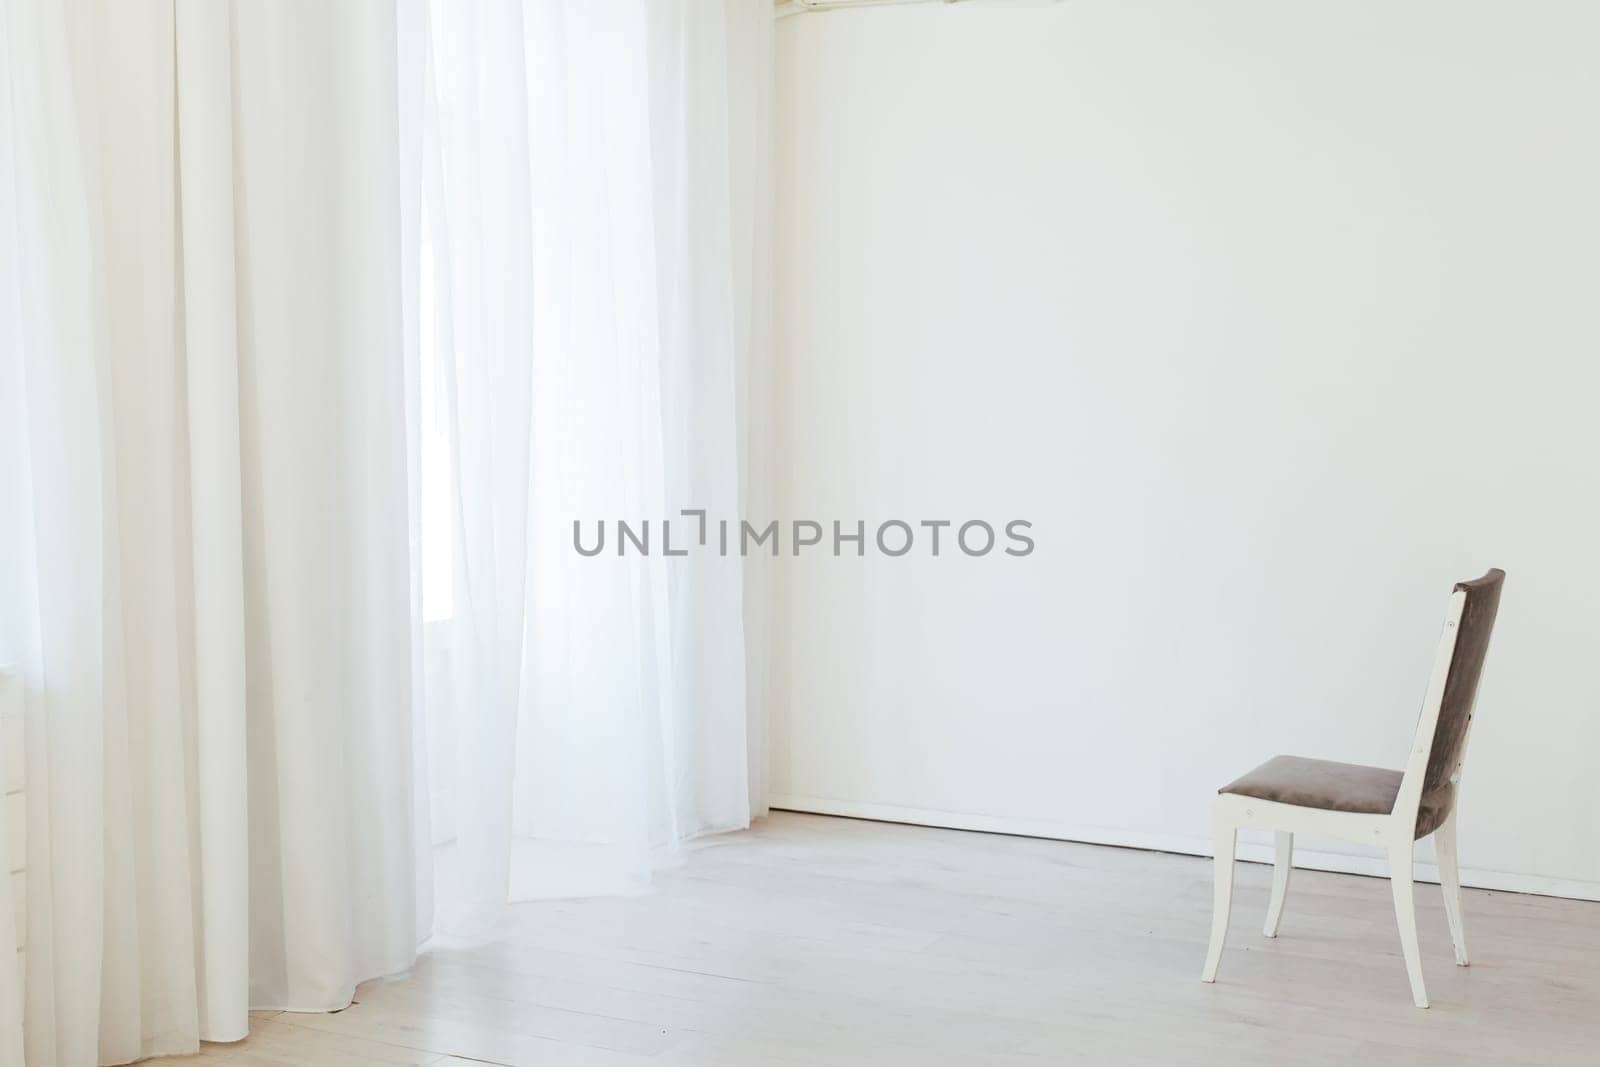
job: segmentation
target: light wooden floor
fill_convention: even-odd
[[[514,907],[503,941],[477,950],[431,952],[407,979],[366,984],[351,1009],[332,1015],[262,1014],[248,1041],[165,1063],[282,1065],[677,1065],[789,1065],[1334,1064],[1600,1064],[1600,904],[1469,890],[1464,904],[1472,967],[1455,968],[1437,887],[1418,887],[1424,965],[1433,1008],[1412,1008],[1385,881],[1297,870],[1277,941],[1259,935],[1271,869],[1240,864],[1229,945],[1215,986],[1199,983],[1210,908],[1211,861],[1157,853],[778,813],[749,832],[719,838],[696,850],[646,898],[540,902]]]

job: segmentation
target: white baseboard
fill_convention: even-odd
[[[1017,818],[797,795],[775,795],[770,798],[770,809],[847,817],[906,824],[1170,852],[1205,857],[1213,855],[1210,839],[1075,825],[1054,820]],[[1600,883],[1462,867],[1462,885],[1493,890],[1600,901]],[[1335,872],[1388,877],[1387,859],[1375,854],[1370,856],[1308,850],[1295,847],[1295,867]],[[1237,858],[1251,862],[1272,863],[1273,846],[1240,839]],[[1415,874],[1419,881],[1438,882],[1437,866],[1418,861]]]

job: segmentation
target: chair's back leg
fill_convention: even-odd
[[[1263,930],[1265,937],[1273,938],[1277,936],[1292,869],[1293,843],[1293,832],[1279,830],[1275,832],[1276,850],[1271,896]]]
[[[1226,936],[1230,915],[1236,839],[1237,830],[1231,816],[1224,813],[1220,804],[1214,814],[1214,887],[1213,916],[1209,947],[1201,981],[1214,983]]]
[[[1435,831],[1435,844],[1442,891],[1457,964],[1466,967],[1469,961],[1465,940],[1458,864],[1455,813],[1453,812]]]
[[[1429,1006],[1422,973],[1414,901],[1413,840],[1390,846],[1391,885],[1402,947],[1415,1004],[1419,1009]]]

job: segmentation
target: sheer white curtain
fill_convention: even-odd
[[[772,11],[766,0],[480,3],[288,0],[0,0],[0,682],[27,722],[25,990],[0,968],[0,1062],[11,1063],[24,1033],[29,1067],[117,1063],[244,1035],[248,1008],[342,1009],[360,980],[405,969],[434,925],[432,842],[443,843],[444,931],[482,935],[510,897],[636,889],[692,835],[745,825],[765,804],[763,561],[576,554],[571,523],[649,519],[656,529],[688,507],[731,519],[761,505]]]
[[[423,380],[435,382],[453,520],[425,555],[447,560],[452,576],[449,618],[427,628],[435,835],[441,843],[442,928],[481,936],[508,898],[639,890],[688,837],[745,825],[765,808],[764,599],[750,597],[740,559],[717,557],[715,540],[684,559],[661,556],[661,520],[672,518],[678,545],[698,532],[685,507],[736,520],[748,499],[744,462],[765,433],[767,234],[773,12],[759,0],[527,0],[429,8],[429,93],[424,102],[423,260],[427,265]],[[573,522],[613,524],[651,520],[654,555],[581,557],[573,548]]]
[[[28,768],[26,1005],[0,1001],[0,1059],[14,1064],[18,1015],[24,1016],[29,1067],[122,1062],[244,1036],[249,1007],[340,1009],[359,980],[408,967],[417,943],[408,500],[397,9],[393,5],[145,0],[74,4],[3,0],[0,22],[0,656],[25,707]]]

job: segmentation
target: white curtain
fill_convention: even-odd
[[[248,1007],[329,1010],[347,1005],[356,981],[409,966],[418,940],[411,599],[406,405],[397,8],[392,3],[215,3],[193,0],[61,4],[8,0],[0,8],[0,633],[0,662],[20,690],[27,728],[26,1006],[0,1002],[0,1056],[14,1064],[18,1014],[24,1014],[29,1067],[123,1062],[245,1035]]]
[[[342,1009],[360,980],[405,969],[430,931],[483,936],[508,900],[550,893],[635,891],[694,834],[744,826],[765,804],[765,561],[717,557],[714,539],[686,559],[660,555],[662,519],[682,544],[702,508],[711,522],[764,511],[771,17],[766,0],[450,3],[368,0],[0,0],[0,697],[18,704],[27,726],[27,898],[23,989],[0,967],[0,1062],[46,1067],[117,1063],[244,1036],[249,1008]],[[625,520],[655,527],[652,556],[577,555],[571,525]],[[444,897],[433,920],[435,842]]]
[[[760,0],[507,0],[430,6],[423,116],[423,351],[425,495],[446,501],[453,521],[423,532],[425,557],[448,575],[425,633],[434,833],[441,844],[441,930],[471,937],[486,934],[507,899],[637,890],[694,835],[744,826],[765,808],[765,608],[757,566],[718,556],[715,531],[686,558],[662,556],[662,520],[672,521],[677,547],[700,536],[693,508],[734,522],[749,502],[765,440],[772,9]],[[653,526],[652,555],[615,554],[616,520]],[[612,530],[608,551],[589,559],[574,551],[575,520],[592,536],[601,520]]]

